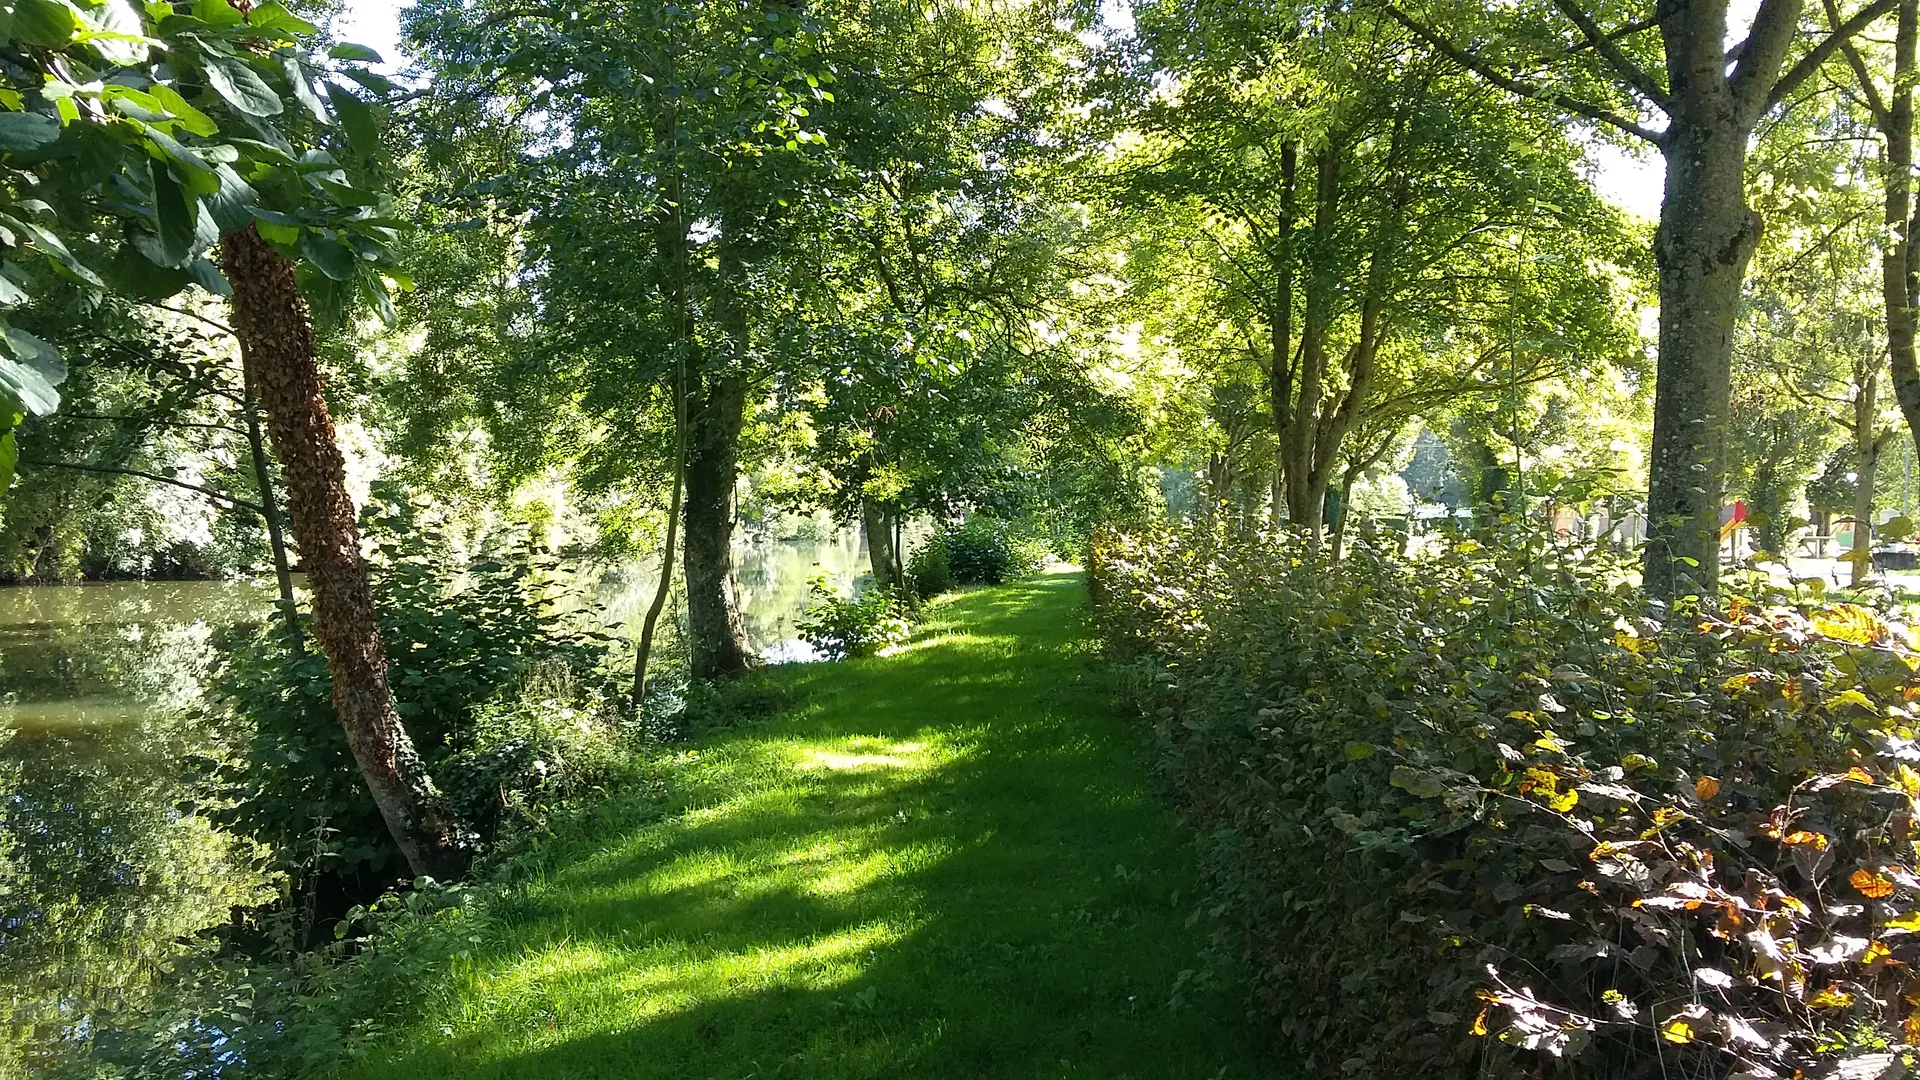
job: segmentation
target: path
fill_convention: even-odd
[[[1206,931],[1187,923],[1196,906],[1190,851],[1148,777],[1136,726],[1115,715],[1081,629],[1084,590],[1078,576],[1060,574],[960,597],[937,608],[925,634],[896,657],[774,671],[797,695],[788,715],[697,741],[675,780],[684,808],[617,834],[527,891],[522,913],[476,959],[428,1020],[395,1040],[399,1054],[358,1074],[367,1077],[629,1078],[1010,1080],[1063,1077],[1218,1080],[1269,1076],[1254,1058],[1240,997],[1200,976]]]

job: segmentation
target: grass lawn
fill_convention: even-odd
[[[515,914],[429,1002],[427,1015],[352,1076],[402,1078],[919,1078],[960,1080],[1071,1077],[1220,1080],[1266,1076],[1236,987],[1209,985],[1204,924],[1188,925],[1196,904],[1190,847],[1149,779],[1136,726],[1113,712],[1080,622],[1084,591],[1078,575],[1059,574],[964,595],[937,606],[915,642],[890,658],[776,669],[764,676],[793,689],[795,706],[782,717],[696,740],[676,772],[674,809],[599,838],[524,890]]]

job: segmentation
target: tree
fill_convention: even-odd
[[[305,265],[308,286],[332,309],[356,291],[377,308],[390,310],[385,285],[370,269],[384,258],[394,222],[379,216],[380,198],[355,187],[321,132],[335,131],[334,147],[365,157],[378,150],[377,118],[351,83],[382,92],[390,83],[356,63],[378,58],[359,46],[336,45],[333,69],[306,49],[318,30],[277,3],[238,6],[230,0],[198,0],[190,14],[160,3],[141,11],[119,1],[86,8],[64,0],[34,0],[10,21],[14,54],[35,90],[0,94],[7,152],[7,237],[26,239],[57,273],[92,287],[158,300],[194,285],[233,298],[241,351],[287,476],[291,517],[314,592],[315,631],[333,678],[333,704],[374,798],[415,873],[448,873],[458,862],[456,839],[393,707],[337,447],[333,442],[295,260]],[[3,382],[13,398],[39,413],[54,407],[48,388],[59,362],[50,345],[10,328]],[[4,301],[23,302],[31,273],[12,261]],[[76,251],[111,255],[111,273],[97,274]],[[51,219],[73,242],[27,217]],[[221,245],[225,274],[207,256]],[[101,217],[117,219],[119,230],[98,229]],[[12,442],[0,455],[11,472]]]
[[[1920,69],[1916,65],[1916,47],[1920,40],[1920,5],[1911,0],[1900,0],[1895,8],[1896,26],[1890,59],[1870,40],[1847,38],[1839,47],[1850,82],[1841,82],[1841,88],[1882,141],[1877,171],[1881,189],[1885,232],[1880,244],[1881,286],[1891,376],[1895,395],[1912,437],[1920,446],[1920,363],[1916,363],[1916,258],[1920,258],[1913,245],[1913,88]],[[1834,0],[1822,0],[1829,27],[1841,27],[1841,14]],[[1889,85],[1883,89],[1876,72],[1888,76]]]
[[[1617,222],[1575,173],[1578,152],[1544,111],[1491,92],[1447,56],[1376,12],[1283,8],[1271,14],[1227,18],[1183,2],[1140,8],[1142,124],[1151,135],[1135,153],[1132,200],[1158,217],[1159,247],[1185,249],[1170,258],[1137,248],[1133,266],[1165,265],[1173,288],[1208,290],[1218,317],[1193,324],[1190,347],[1243,349],[1266,373],[1287,520],[1318,544],[1329,490],[1340,480],[1352,432],[1386,430],[1452,399],[1620,359],[1629,351],[1616,312],[1616,289],[1601,268],[1620,261]]]
[[[1762,218],[1748,205],[1745,172],[1750,141],[1761,118],[1787,101],[1849,39],[1895,8],[1897,0],[1875,0],[1821,34],[1816,44],[1795,54],[1804,0],[1761,0],[1745,39],[1728,49],[1728,0],[1679,0],[1636,12],[1584,6],[1577,0],[1512,7],[1431,5],[1424,19],[1388,2],[1386,12],[1491,85],[1654,145],[1666,160],[1666,186],[1654,248],[1660,286],[1660,339],[1650,459],[1645,587],[1662,599],[1718,589],[1719,527],[1730,403],[1733,330],[1749,261],[1762,235]],[[1531,82],[1510,72],[1544,68],[1548,78]],[[1649,111],[1665,115],[1667,124],[1657,129],[1642,119]]]
[[[750,664],[734,589],[731,555],[742,436],[750,407],[791,357],[775,327],[789,305],[780,256],[800,207],[810,195],[818,137],[807,107],[829,99],[833,73],[819,55],[820,18],[804,8],[748,3],[639,9],[626,4],[421,4],[409,15],[408,30],[436,71],[436,92],[515,112],[537,110],[572,130],[572,140],[523,146],[507,175],[484,181],[501,196],[503,213],[526,213],[527,291],[546,316],[522,344],[540,356],[540,371],[508,373],[545,415],[584,440],[564,452],[604,488],[653,472],[678,440],[660,416],[684,418],[684,459],[666,472],[684,475],[682,563],[694,673],[703,679],[736,676]],[[548,77],[563,69],[579,76],[556,83]]]

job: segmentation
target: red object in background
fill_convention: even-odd
[[[1747,520],[1748,512],[1747,507],[1743,500],[1736,500],[1734,507],[1733,520],[1737,522],[1743,522]]]

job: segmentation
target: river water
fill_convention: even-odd
[[[0,589],[0,997],[11,1013],[0,1025],[0,1076],[33,1073],[30,1046],[48,1041],[93,1008],[138,1000],[149,982],[145,975],[176,956],[183,940],[226,922],[233,906],[263,902],[273,894],[256,846],[214,828],[189,796],[225,757],[223,733],[205,730],[189,715],[216,658],[214,642],[222,627],[270,614],[272,593],[257,583],[121,583]],[[821,575],[842,591],[867,567],[856,534],[819,543],[762,544],[737,550],[739,594],[751,646],[771,660],[807,659],[807,648],[794,640],[811,579]],[[587,583],[614,634],[637,628],[657,580],[655,567],[639,564],[593,575]]]

